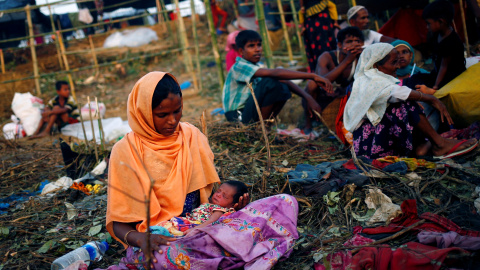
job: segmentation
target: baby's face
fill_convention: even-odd
[[[237,192],[235,187],[227,184],[222,184],[215,192],[212,196],[211,199],[211,203],[221,206],[226,208],[233,207],[233,200],[234,196]]]

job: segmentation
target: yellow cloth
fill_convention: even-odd
[[[423,159],[409,158],[400,158],[396,156],[387,156],[385,157],[376,159],[379,161],[391,163],[395,163],[397,162],[404,161],[407,165],[409,171],[414,171],[419,167],[423,167],[427,168],[432,169],[436,168],[436,164],[434,162],[430,162]]]
[[[220,182],[214,166],[213,160],[214,156],[208,144],[207,138],[195,127],[187,123],[180,123],[172,136],[164,136],[156,132],[153,121],[152,110],[152,99],[155,88],[164,75],[173,76],[167,73],[159,72],[151,72],[140,79],[133,88],[129,96],[127,108],[129,124],[133,132],[128,133],[124,138],[114,145],[111,155],[108,179],[108,199],[106,221],[107,229],[111,235],[121,242],[123,241],[114,236],[113,227],[113,221],[125,223],[131,223],[138,222],[137,231],[145,232],[147,227],[146,220],[147,209],[144,200],[150,184],[150,177],[154,179],[153,192],[150,203],[150,225],[154,226],[160,222],[168,220],[182,213],[185,200],[188,193],[199,190],[201,203],[207,202],[215,182]]]
[[[328,10],[330,17],[332,20],[337,21],[338,19],[338,14],[336,4],[331,1],[327,1],[326,6]],[[305,16],[303,12],[299,11],[299,22],[300,24],[304,24]]]
[[[442,101],[446,106],[455,124],[456,128],[463,128],[467,127],[473,123],[480,120],[480,63],[477,63],[469,68],[435,93],[434,95]]]

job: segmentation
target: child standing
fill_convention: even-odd
[[[293,92],[305,99],[311,109],[321,113],[321,109],[318,104],[311,96],[289,80],[296,79],[309,79],[314,81],[319,86],[331,92],[332,86],[329,80],[313,73],[298,72],[285,69],[271,69],[261,68],[258,64],[262,55],[262,39],[257,32],[250,30],[244,30],[239,33],[236,38],[236,47],[241,57],[237,57],[235,62],[228,74],[224,85],[222,97],[225,114],[228,121],[241,121],[245,123],[255,122],[259,120],[254,101],[247,84],[251,82],[255,95],[260,107],[263,119],[267,119],[276,117]]]
[[[453,4],[446,0],[437,0],[425,7],[422,16],[426,22],[429,30],[433,35],[434,40],[432,45],[433,51],[433,58],[435,66],[433,71],[427,75],[417,74],[413,75],[410,79],[406,79],[405,85],[414,89],[415,85],[424,84],[436,90],[441,88],[466,70],[465,66],[464,49],[463,43],[458,35],[452,27],[452,23],[454,16],[454,8]]]
[[[42,118],[36,131],[32,136],[32,138],[43,137],[49,135],[52,128],[55,123],[57,124],[60,129],[69,124],[80,122],[76,119],[79,117],[79,111],[76,102],[70,94],[70,88],[68,83],[64,81],[57,81],[56,86],[57,96],[50,100],[42,114]],[[45,124],[47,125],[40,134],[40,132]]]

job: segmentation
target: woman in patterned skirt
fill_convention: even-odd
[[[317,64],[317,58],[325,51],[336,50],[336,43],[334,29],[336,24],[337,16],[336,6],[331,1],[321,0],[300,0],[301,6],[301,10],[305,16],[304,26],[305,28],[304,32],[305,48],[311,73],[314,72]]]

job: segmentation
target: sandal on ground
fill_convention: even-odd
[[[468,141],[469,140],[461,140],[461,141],[456,144],[456,145],[452,147],[450,151],[443,155],[432,157],[436,160],[441,160],[458,156],[465,154],[471,151],[477,147],[478,145],[478,141],[474,144],[469,147],[466,148],[458,151],[456,151],[461,145]]]

